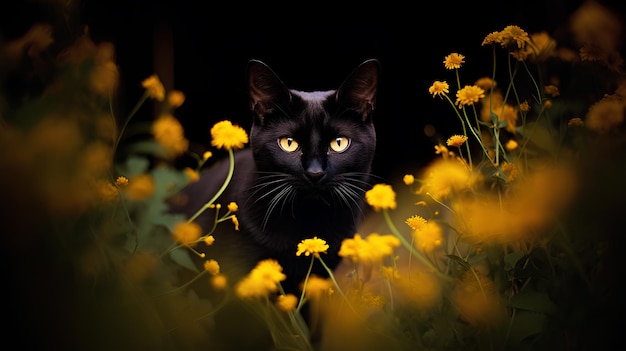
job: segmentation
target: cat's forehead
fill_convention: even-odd
[[[299,96],[302,100],[309,102],[322,101],[326,100],[329,96],[333,95],[336,91],[335,90],[323,91],[316,91],[308,92],[293,90],[291,90],[292,94]]]

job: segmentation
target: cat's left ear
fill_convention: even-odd
[[[271,112],[278,105],[283,102],[291,100],[291,95],[288,88],[285,85],[269,66],[258,60],[250,60],[248,63],[248,80],[250,104],[250,108],[261,123],[266,114]]]
[[[336,96],[338,102],[346,107],[354,110],[360,113],[363,121],[367,121],[376,105],[376,96],[380,73],[380,64],[378,60],[374,59],[369,59],[358,66],[343,83],[337,91]]]

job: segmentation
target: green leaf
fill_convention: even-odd
[[[504,267],[505,271],[509,271],[513,270],[516,266],[516,265],[519,260],[520,259],[526,255],[524,253],[520,251],[516,251],[508,254],[504,256],[503,261],[504,259]]]
[[[544,327],[546,322],[546,316],[543,314],[526,311],[518,311],[515,315],[512,321],[508,342],[510,349],[520,349],[524,340],[527,339],[544,331]]]
[[[548,315],[554,314],[557,308],[555,303],[548,297],[547,293],[544,293],[526,289],[514,296],[510,299],[510,303],[511,307],[523,310],[531,311],[541,313]]]
[[[446,255],[448,258],[455,262],[459,264],[463,267],[467,269],[470,269],[471,267],[469,263],[467,261],[460,257],[455,255]]]
[[[170,253],[170,258],[175,262],[181,266],[186,268],[194,272],[201,272],[193,261],[188,250],[182,248],[174,250]]]

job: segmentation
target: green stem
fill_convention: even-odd
[[[398,230],[393,223],[390,217],[388,210],[384,209],[383,214],[386,222],[388,226],[392,232],[400,241],[405,248],[413,255],[430,269],[435,272],[438,272],[435,266],[425,257],[419,252],[413,248],[413,247],[404,237]]]
[[[227,176],[224,182],[221,187],[208,202],[203,205],[193,216],[188,219],[188,222],[192,222],[201,214],[211,206],[224,191],[229,184],[232,178],[234,171],[234,152],[232,149],[228,149],[229,161],[229,168]]]
[[[127,117],[122,126],[119,132],[119,134],[114,144],[113,151],[113,155],[115,155],[120,142],[127,127],[129,123],[132,118],[147,99],[149,96],[148,92],[146,91],[140,98],[135,105]]]

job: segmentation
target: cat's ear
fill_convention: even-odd
[[[372,111],[375,109],[376,101],[376,96],[380,73],[380,64],[378,60],[374,59],[369,59],[358,66],[343,83],[337,91],[337,101],[344,106],[354,110],[361,114],[362,120],[365,121],[369,119]]]
[[[250,60],[248,63],[248,81],[250,104],[250,109],[259,117],[261,122],[266,114],[274,109],[280,103],[286,101],[290,101],[291,97],[289,90],[268,65],[258,60]]]

